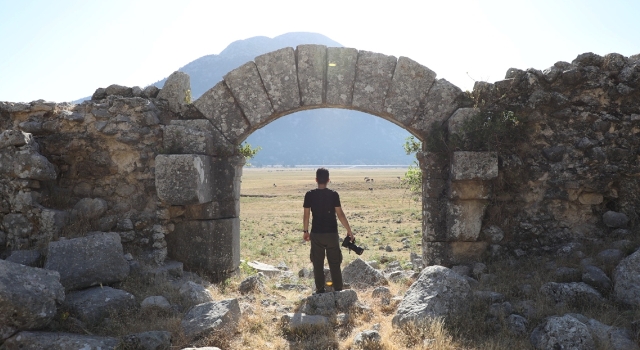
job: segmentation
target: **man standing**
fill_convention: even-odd
[[[320,167],[316,172],[317,189],[311,190],[306,193],[304,198],[303,237],[305,241],[311,241],[310,258],[313,265],[316,288],[316,294],[325,292],[324,264],[325,252],[329,266],[335,292],[343,289],[342,275],[340,267],[342,260],[342,256],[340,238],[338,233],[336,215],[347,231],[348,235],[353,242],[354,236],[350,228],[347,218],[342,210],[339,195],[336,191],[328,189],[327,185],[329,181],[329,170]],[[308,229],[310,213],[313,213],[311,234]]]

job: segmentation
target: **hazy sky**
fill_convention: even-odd
[[[208,54],[217,54],[233,41],[259,35],[273,37],[287,32],[302,31],[321,33],[346,46],[414,59],[465,90],[473,88],[474,80],[500,81],[509,67],[545,69],[560,60],[572,61],[578,54],[591,51],[602,55],[615,51],[627,56],[640,53],[640,0],[524,0],[354,1],[282,1],[272,0],[250,1],[235,0],[213,1],[110,0],[100,1],[78,0],[0,0],[0,101],[30,101],[38,99],[68,101],[91,95],[95,89],[113,84],[145,86],[162,78],[193,60]]]

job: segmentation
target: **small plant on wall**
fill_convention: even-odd
[[[253,158],[254,158],[261,149],[260,145],[252,149],[252,147],[249,143],[245,142],[238,146],[238,148],[239,154],[243,156],[247,162],[246,162],[245,166],[250,166],[252,165],[248,162]]]

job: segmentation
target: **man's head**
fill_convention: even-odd
[[[327,169],[323,168],[319,168],[316,172],[316,180],[319,185],[325,185],[328,183],[329,179],[329,172]]]

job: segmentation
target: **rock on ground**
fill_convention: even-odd
[[[582,281],[588,284],[593,287],[597,290],[602,293],[606,293],[610,291],[612,285],[611,281],[604,271],[597,267],[590,265],[584,267],[582,275]]]
[[[548,318],[542,323],[535,328],[530,337],[530,340],[534,348],[538,350],[564,349],[581,350],[595,350],[595,342],[587,326],[575,318],[569,315],[562,316],[553,316]]]
[[[141,306],[142,309],[150,309],[155,308],[160,309],[165,311],[169,311],[171,309],[171,305],[169,301],[163,296],[149,296],[142,301]]]
[[[125,291],[105,286],[106,287],[95,287],[79,291],[75,291],[68,294],[65,301],[65,305],[70,311],[72,315],[77,317],[84,322],[91,324],[98,324],[105,318],[109,317],[112,312],[116,313],[135,308],[137,305],[133,295]]]
[[[354,345],[359,346],[374,346],[379,344],[381,340],[381,336],[377,330],[366,330],[359,333],[355,336],[353,341]]]
[[[128,350],[171,350],[171,333],[167,331],[149,331],[147,332],[137,333],[128,335],[122,338],[119,347]]]
[[[199,284],[192,281],[186,281],[179,289],[179,293],[185,303],[184,307],[191,307],[191,306],[209,302],[213,301],[213,297],[211,293],[203,286]]]
[[[6,261],[0,259],[0,340],[8,338],[19,330],[26,330],[42,328],[49,324],[56,313],[56,304],[63,302],[65,298],[64,289],[60,282],[60,275],[56,272],[22,265]]]
[[[340,312],[346,312],[358,302],[357,292],[351,290],[344,290],[336,292],[330,292],[311,295],[304,300],[301,309],[303,313],[310,315],[323,315],[336,314]]]
[[[632,336],[628,330],[623,329],[606,325],[594,319],[589,319],[588,321],[584,322],[591,332],[592,336],[597,340],[598,344],[602,346],[606,349],[617,350],[638,350],[640,348],[634,341]]]
[[[184,317],[181,323],[183,329],[186,337],[192,339],[202,337],[215,332],[230,331],[235,331],[241,314],[239,304],[237,299],[229,299],[216,302],[209,302],[197,305],[190,309]]]
[[[243,280],[238,287],[238,291],[242,294],[247,294],[253,292],[262,292],[266,289],[262,280],[258,275],[253,275],[255,276],[250,276]]]
[[[381,272],[375,269],[359,258],[357,258],[343,269],[342,273],[344,282],[349,284],[354,288],[365,288],[388,284],[388,282]]]
[[[38,251],[34,250],[14,250],[11,254],[6,260],[12,262],[20,264],[27,266],[36,267],[39,263],[42,257]]]
[[[119,282],[125,279],[129,273],[129,263],[125,260],[119,233],[106,233],[100,232],[84,237],[53,242],[49,243],[47,257],[44,268],[50,270],[54,270],[60,272],[60,281],[67,291],[102,284]]]
[[[429,266],[421,272],[418,279],[411,286],[407,291],[403,299],[399,305],[395,316],[392,321],[394,327],[401,327],[408,323],[421,323],[436,317],[445,316],[465,309],[471,296],[471,289],[465,278],[457,274],[450,269],[442,266]]]
[[[75,334],[65,333],[37,332],[29,332],[25,331],[19,333],[11,338],[7,339],[2,346],[3,350],[98,350],[115,350],[118,343],[118,339],[109,337],[91,336]]]
[[[600,293],[590,286],[583,282],[562,283],[548,282],[543,285],[540,289],[541,293],[551,299],[556,303],[562,303],[572,305],[583,303],[590,304],[598,304],[603,302],[604,300]]]
[[[274,266],[256,261],[251,261],[246,264],[253,268],[259,272],[262,272],[265,276],[270,277],[276,277],[282,274],[282,271]]]
[[[640,307],[640,250],[638,250],[620,262],[620,263],[615,269],[613,274],[614,288],[614,294],[616,299],[620,302],[637,307]]]
[[[304,313],[287,313],[281,317],[281,321],[284,328],[291,330],[295,330],[300,328],[315,327],[320,327],[320,328],[329,326],[329,320],[327,317],[319,315],[308,315]]]

